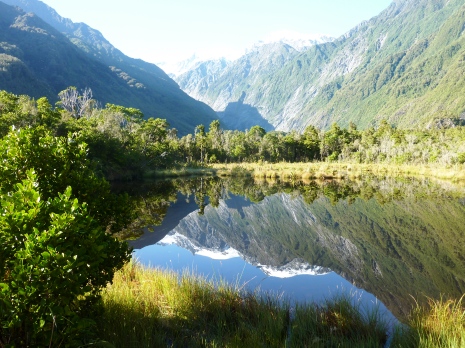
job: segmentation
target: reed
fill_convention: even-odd
[[[463,296],[460,300],[443,299],[437,300],[429,299],[429,306],[423,307],[418,304],[413,308],[408,323],[394,326],[384,320],[378,310],[367,310],[351,295],[338,295],[319,304],[300,304],[293,306],[277,296],[247,292],[238,284],[231,286],[220,281],[215,283],[187,272],[181,276],[173,272],[145,268],[134,262],[130,262],[121,270],[116,273],[112,284],[105,289],[102,296],[104,313],[98,322],[99,331],[102,342],[96,346],[110,347],[302,347],[465,347],[465,305]]]

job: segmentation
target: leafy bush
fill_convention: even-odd
[[[129,259],[130,253],[127,244],[119,242],[107,232],[108,226],[130,219],[125,209],[117,209],[115,204],[125,202],[124,198],[111,194],[107,181],[96,177],[88,166],[86,155],[86,145],[71,137],[67,138],[52,137],[49,132],[38,129],[25,129],[20,131],[13,131],[0,141],[0,243],[0,346],[36,347],[49,346],[71,346],[80,345],[92,336],[93,320],[101,288],[111,281],[114,273]],[[123,219],[115,222],[114,217],[120,211]]]
[[[14,189],[14,185],[25,179],[28,169],[34,169],[37,177],[38,188],[43,200],[56,197],[61,193],[65,191],[68,186],[72,187],[73,197],[88,204],[88,211],[103,226],[112,230],[117,231],[130,222],[133,218],[132,207],[129,198],[125,195],[116,195],[112,193],[108,182],[104,179],[96,176],[87,155],[87,146],[78,136],[72,135],[65,137],[55,137],[51,132],[40,127],[10,131],[0,142],[0,188],[2,192],[8,192]]]
[[[465,153],[460,153],[459,152],[458,157],[457,159],[458,163],[463,164],[465,163]]]

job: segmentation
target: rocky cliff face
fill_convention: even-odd
[[[318,43],[333,40],[326,37],[319,40],[307,41],[282,41],[270,43],[261,43],[250,49],[245,55],[233,62],[217,61],[210,61],[199,64],[189,71],[174,77],[182,89],[195,98],[208,104],[217,112],[225,128],[245,130],[257,124],[270,131],[276,127],[267,119],[266,107],[257,102],[264,97],[263,92],[269,85],[268,80],[287,63],[303,51]]]

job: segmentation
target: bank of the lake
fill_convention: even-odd
[[[296,163],[284,162],[275,163],[261,162],[243,162],[241,163],[213,163],[196,166],[184,166],[176,168],[153,170],[145,172],[144,176],[146,179],[203,176],[218,176],[222,177],[233,176],[250,176],[255,178],[291,180],[298,179],[308,180],[321,179],[359,179],[368,175],[398,177],[427,177],[456,182],[465,182],[465,164],[457,164],[446,166],[435,164],[428,164],[422,165],[408,164],[398,165],[382,163],[361,163],[339,162],[300,162]]]
[[[429,308],[413,308],[409,322],[403,326],[397,325],[392,330],[392,323],[385,322],[376,310],[367,314],[352,298],[344,296],[329,299],[323,304],[306,304],[295,307],[275,296],[244,292],[240,285],[234,287],[224,284],[216,284],[191,274],[185,274],[180,278],[176,273],[145,268],[132,261],[116,274],[113,282],[103,293],[104,314],[98,323],[100,338],[117,347],[239,347],[247,346],[262,347],[355,347],[384,347],[388,339],[391,347],[462,347],[465,343],[465,314],[462,299],[453,301],[430,301]],[[393,333],[388,337],[389,329]]]
[[[285,162],[275,163],[257,162],[259,163],[245,163],[213,164],[211,167],[216,175],[221,176],[249,175],[258,178],[302,179],[330,179],[335,178],[340,179],[344,178],[353,179],[357,179],[367,175],[386,176],[394,177],[401,176],[422,176],[459,182],[465,181],[465,165],[461,164],[457,164],[449,166],[443,166],[435,164],[421,165],[398,165],[378,163],[364,164],[357,163],[323,162],[295,163],[289,163]]]

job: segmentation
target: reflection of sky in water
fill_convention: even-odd
[[[248,263],[239,257],[222,260],[213,259],[205,256],[197,255],[176,245],[160,245],[156,244],[134,251],[135,258],[144,265],[164,269],[174,270],[181,273],[185,271],[192,274],[201,275],[208,279],[221,280],[238,287],[245,285],[246,289],[252,291],[257,289],[275,294],[283,295],[284,298],[301,302],[319,302],[342,292],[355,293],[355,297],[361,299],[363,308],[373,308],[373,304],[378,304],[381,311],[386,312],[388,318],[392,320],[392,316],[383,304],[378,301],[373,295],[356,287],[340,276],[333,272],[320,275],[298,275],[286,278],[270,277],[259,268]]]

